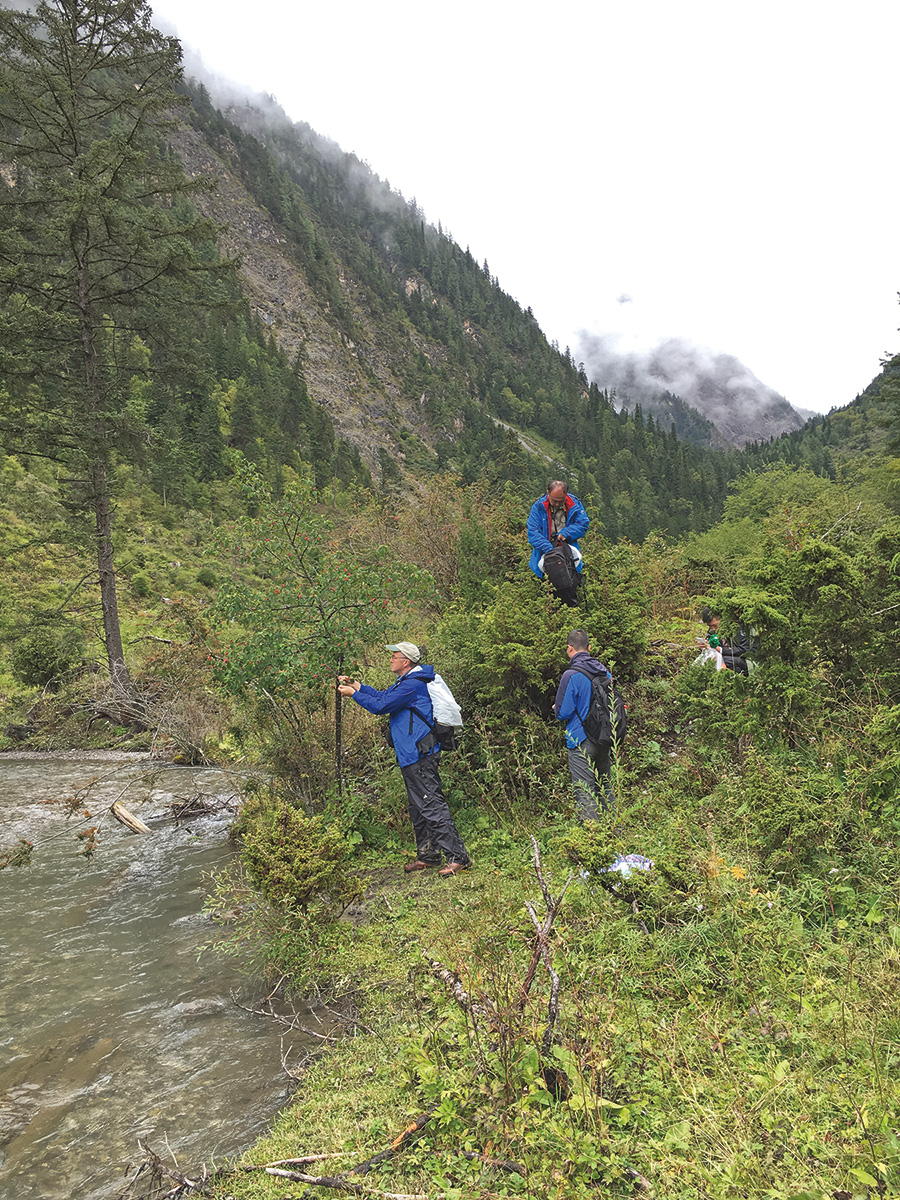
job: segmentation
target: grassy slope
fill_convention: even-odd
[[[757,832],[726,785],[696,780],[702,767],[683,743],[675,743],[650,772],[628,762],[648,755],[635,743],[621,765],[619,814],[586,836],[570,822],[564,768],[512,816],[486,810],[480,800],[459,801],[458,822],[476,863],[472,873],[450,880],[401,874],[405,836],[398,804],[391,839],[381,854],[360,864],[367,886],[363,921],[345,926],[343,945],[327,962],[335,991],[352,1000],[359,1022],[303,1072],[296,1100],[242,1162],[257,1164],[312,1154],[340,1155],[298,1170],[333,1175],[385,1149],[423,1112],[435,1111],[411,1144],[358,1181],[370,1189],[433,1197],[651,1195],[697,1197],[868,1195],[878,1180],[896,1195],[899,1024],[893,999],[900,965],[896,850],[865,836],[821,881],[803,873],[780,885],[761,870],[753,845]],[[537,1053],[547,1024],[550,983],[542,964],[523,1010],[518,1003],[536,939],[525,901],[542,917],[546,909],[531,857],[531,833],[538,839],[549,890],[555,897],[575,870],[551,936],[553,964],[561,979],[556,1049],[543,1061]],[[305,1185],[250,1172],[229,1178],[215,1194],[249,1200],[305,1194]],[[610,892],[608,878],[596,869],[622,850],[648,853],[658,869]],[[480,1010],[465,1013],[427,959],[452,969]],[[448,791],[459,799],[467,789],[463,758],[447,768]],[[520,1163],[525,1175],[502,1170],[471,1155]],[[645,693],[634,700],[648,709],[654,701]]]

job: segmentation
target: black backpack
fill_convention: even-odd
[[[564,540],[543,555],[542,569],[560,599],[568,606],[576,606],[578,601],[577,590],[579,579],[571,548]]]
[[[623,744],[627,730],[627,706],[621,692],[603,671],[593,676],[584,671],[577,671],[591,681],[591,698],[588,711],[582,722],[586,737],[596,744]]]

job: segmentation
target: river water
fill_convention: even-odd
[[[109,1200],[122,1186],[127,1163],[141,1160],[138,1139],[186,1173],[244,1150],[288,1097],[290,1082],[282,1067],[282,1025],[236,1006],[258,1007],[266,989],[261,981],[248,978],[232,959],[198,949],[218,933],[201,911],[207,888],[203,875],[225,864],[233,852],[226,839],[230,815],[225,811],[175,825],[169,806],[199,794],[225,799],[234,795],[234,780],[215,770],[165,766],[123,757],[112,760],[41,758],[0,756],[0,852],[25,837],[35,844],[30,864],[0,869],[0,1196],[7,1200]],[[154,830],[134,835],[106,811],[116,798]],[[95,780],[77,815],[67,819],[58,802]],[[99,825],[99,842],[91,857],[81,857],[77,832]],[[302,1051],[303,1035],[292,1034],[291,1061]]]

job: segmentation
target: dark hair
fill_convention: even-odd
[[[708,626],[717,616],[721,615],[712,610],[707,604],[701,610],[701,618]]]
[[[567,493],[567,483],[563,480],[551,480],[547,487],[547,495],[555,488],[561,486]]]
[[[589,641],[588,634],[582,630],[572,630],[567,637],[567,644],[577,651],[585,651],[589,649]]]

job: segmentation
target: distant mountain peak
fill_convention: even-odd
[[[732,355],[712,351],[679,338],[667,338],[648,350],[619,350],[616,336],[583,332],[579,344],[579,357],[583,359],[588,376],[600,387],[615,392],[618,404],[632,409],[638,403],[646,411],[664,418],[675,396],[712,423],[726,444],[740,448],[750,442],[766,440],[802,427],[806,420],[782,396],[760,381],[749,368]],[[713,437],[710,444],[720,441]]]

